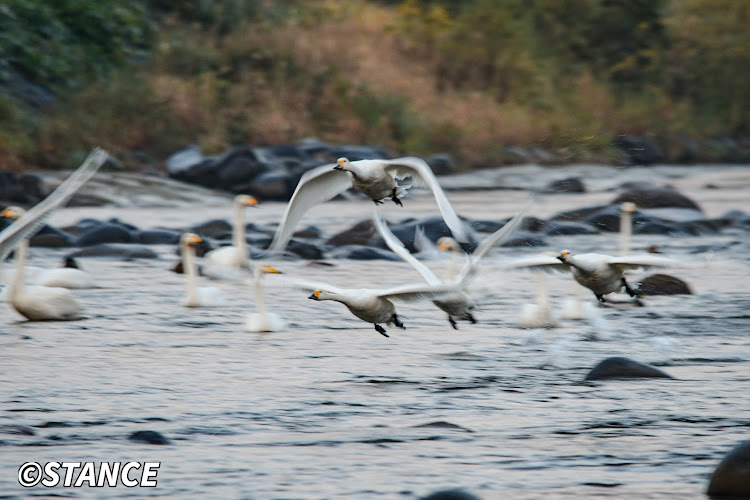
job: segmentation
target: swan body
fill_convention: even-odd
[[[44,269],[38,272],[32,280],[34,284],[47,287],[58,287],[72,289],[88,289],[97,287],[93,278],[89,273],[79,269],[66,267],[60,267],[62,268]]]
[[[248,264],[248,250],[245,235],[244,208],[252,206],[256,206],[258,202],[254,197],[242,194],[235,197],[233,203],[232,236],[232,245],[218,248],[207,253],[204,257],[205,264],[204,269],[204,273],[209,276],[219,279],[225,277],[236,270],[242,268],[247,268]]]
[[[346,158],[339,158],[334,166],[326,165],[310,170],[303,175],[290,201],[269,249],[271,251],[278,252],[283,250],[291,237],[296,226],[305,213],[313,206],[328,200],[352,187],[363,193],[379,205],[385,199],[389,199],[402,206],[400,199],[412,185],[406,184],[399,185],[398,181],[410,176],[413,182],[425,185],[431,189],[443,218],[455,237],[461,241],[468,241],[469,235],[465,226],[454,211],[432,171],[425,161],[416,157],[405,157],[391,160],[381,159],[350,161]]]
[[[284,330],[286,327],[286,323],[281,317],[274,313],[267,310],[262,283],[262,279],[265,274],[279,274],[282,272],[271,266],[265,265],[257,265],[254,272],[253,285],[255,296],[255,304],[257,312],[248,314],[246,321],[246,329],[251,332],[275,332]]]
[[[195,245],[203,241],[200,237],[192,233],[184,233],[180,239],[181,256],[186,278],[186,296],[183,302],[184,307],[214,307],[224,305],[226,301],[223,293],[218,287],[197,287],[197,278],[198,274],[195,262]]]
[[[624,276],[624,270],[667,266],[673,262],[669,259],[651,254],[619,256],[615,257],[603,254],[591,253],[572,255],[568,250],[564,250],[556,257],[542,255],[516,261],[509,266],[514,267],[523,267],[554,270],[565,270],[570,271],[577,282],[592,291],[600,302],[604,302],[604,295],[619,291],[624,287],[629,295],[636,298],[637,292],[630,287]]]
[[[385,290],[365,289],[341,289],[325,284],[321,284],[311,287],[298,282],[304,288],[314,288],[313,293],[307,298],[318,301],[332,300],[344,304],[353,315],[366,322],[374,324],[375,330],[384,336],[388,337],[386,331],[380,324],[394,325],[401,328],[406,328],[399,318],[392,300],[414,301],[424,299],[431,299],[458,291],[456,285],[405,285]]]

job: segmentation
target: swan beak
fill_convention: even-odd
[[[562,251],[557,257],[557,259],[564,263],[568,257],[569,256],[569,252],[567,251]]]
[[[7,219],[16,220],[18,219],[16,212],[14,210],[10,208],[6,208],[0,212],[0,216]]]
[[[197,244],[202,243],[203,239],[198,236],[197,235],[192,237],[191,237],[189,241],[192,244]]]
[[[440,251],[444,251],[448,250],[448,246],[446,244],[442,243],[438,243],[437,246],[437,247]]]
[[[319,300],[319,296],[321,292],[320,290],[315,290],[308,298],[308,299],[317,300]]]
[[[333,169],[338,170],[343,170],[344,164],[345,163],[344,160],[340,159],[336,162],[338,163],[337,165],[333,167]]]
[[[243,203],[247,206],[257,206],[259,203],[257,199],[251,196],[247,196],[243,199]]]
[[[274,274],[283,274],[283,272],[269,265],[264,265],[262,268],[265,273]]]

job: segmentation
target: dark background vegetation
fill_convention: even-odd
[[[3,0],[0,4],[0,168],[69,167],[95,143],[117,153],[128,167],[144,166],[133,158],[152,158],[156,164],[181,147],[195,143],[211,154],[237,144],[261,145],[294,142],[310,135],[332,143],[374,143],[400,154],[451,153],[463,169],[507,163],[507,146],[539,146],[566,161],[614,161],[613,139],[622,134],[657,137],[667,161],[679,161],[690,144],[704,144],[694,161],[721,161],[727,140],[746,144],[750,129],[750,3],[744,0],[414,0],[399,1],[327,0]]]

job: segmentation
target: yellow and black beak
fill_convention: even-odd
[[[557,259],[564,263],[567,259],[570,253],[571,252],[566,251],[562,251],[557,257]]]
[[[319,297],[319,296],[321,292],[320,290],[316,290],[307,298],[309,299],[316,300],[320,300]]]
[[[344,162],[344,160],[338,160],[337,165],[333,167],[333,169],[338,170],[343,170]]]
[[[189,240],[190,243],[193,244],[199,244],[203,242],[202,238],[198,236],[192,236]]]
[[[259,203],[257,199],[251,196],[247,196],[243,199],[243,203],[247,206],[257,206]]]
[[[273,274],[283,274],[283,272],[270,265],[264,265],[263,264],[262,269],[264,273]]]
[[[9,208],[7,208],[1,211],[0,214],[1,217],[5,218],[13,220],[17,220],[17,215],[15,211]]]

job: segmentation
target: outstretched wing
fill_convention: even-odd
[[[427,284],[407,284],[385,290],[375,291],[379,297],[410,302],[421,300],[430,300],[447,294],[459,292],[461,290],[454,284],[429,285]]]
[[[309,170],[302,176],[288,205],[268,250],[272,252],[282,251],[286,246],[293,233],[296,226],[305,213],[313,206],[329,200],[352,186],[351,176],[347,172],[333,169],[333,163]]]
[[[469,231],[454,210],[428,164],[422,159],[415,157],[404,157],[390,160],[381,160],[387,165],[386,170],[389,174],[399,177],[411,175],[415,183],[419,184],[423,184],[431,189],[436,200],[439,209],[446,223],[452,232],[455,239],[465,243],[470,241]]]
[[[282,275],[277,275],[272,279],[264,281],[264,286],[269,287],[275,287],[295,288],[300,290],[312,292],[316,290],[323,290],[335,293],[342,293],[346,291],[342,289],[321,281],[292,278]]]
[[[656,267],[664,267],[675,264],[675,261],[669,258],[664,257],[651,254],[644,254],[640,255],[629,255],[614,257],[610,259],[609,264],[617,266],[620,270],[633,269],[646,269]]]
[[[422,276],[428,284],[435,285],[442,283],[442,281],[434,275],[434,273],[417,259],[407,250],[403,244],[390,230],[385,224],[376,212],[373,212],[373,220],[376,227],[386,243],[391,250],[405,261],[414,267]]]
[[[548,272],[557,271],[569,271],[569,266],[555,257],[544,255],[532,255],[534,256],[525,257],[509,261],[500,265],[504,269],[532,269],[538,271]]]
[[[108,153],[103,149],[95,147],[77,170],[72,174],[49,195],[43,200],[29,210],[16,221],[0,233],[0,261],[4,261],[12,249],[16,246],[25,238],[30,237],[43,226],[46,219],[54,209],[68,201],[98,170],[108,157]]]

